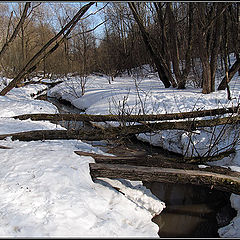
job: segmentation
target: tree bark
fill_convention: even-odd
[[[180,130],[191,131],[195,130],[200,127],[210,127],[219,125],[232,124],[237,124],[240,120],[240,116],[236,116],[234,117],[228,117],[217,119],[209,120],[187,121],[169,122],[151,123],[147,123],[143,125],[138,125],[119,127],[109,127],[104,129],[84,130],[39,130],[23,132],[16,133],[4,134],[0,135],[0,139],[4,139],[11,136],[13,140],[17,140],[28,141],[35,140],[58,139],[72,139],[91,140],[113,139],[124,138],[133,135],[143,133],[155,132],[161,130],[171,130],[176,129]]]
[[[213,116],[227,114],[232,113],[236,113],[239,111],[239,107],[237,105],[236,107],[216,109],[205,110],[201,111],[186,112],[178,113],[167,114],[147,115],[99,115],[77,114],[28,114],[16,116],[12,117],[15,119],[25,120],[29,118],[34,121],[38,121],[47,120],[56,122],[65,120],[68,121],[84,121],[103,122],[107,121],[132,122],[146,121],[167,120],[175,120],[187,118],[192,118],[208,116]]]
[[[192,164],[200,164],[208,162],[220,160],[225,157],[229,156],[231,154],[235,151],[227,151],[214,156],[198,158],[199,157],[164,157],[161,155],[148,156],[150,155],[136,156],[132,155],[128,156],[107,156],[100,154],[89,153],[81,151],[75,151],[76,154],[82,156],[90,156],[95,159],[96,163],[119,164],[125,164],[141,166],[158,167],[165,167],[196,170],[202,170],[198,166]],[[213,171],[217,173],[223,173],[225,174],[229,172],[229,170],[225,168],[219,167],[212,167],[208,165],[207,169],[204,168],[205,171]],[[240,173],[238,175],[240,178]]]
[[[223,22],[223,18],[221,14],[220,14],[222,10],[218,4],[217,10],[217,14],[216,15],[218,16],[216,20],[213,37],[213,41],[214,43],[211,49],[211,58],[210,62],[211,76],[211,92],[214,92],[215,90],[215,78],[217,67],[217,60],[219,55],[221,42],[222,36],[221,34]]]
[[[206,10],[206,5],[200,4],[198,6],[198,21],[196,25],[197,29],[198,37],[199,56],[201,60],[202,64],[202,81],[203,79],[202,88],[202,93],[207,94],[215,91],[215,76],[217,64],[217,57],[219,54],[219,48],[222,36],[221,29],[223,23],[222,19],[222,15],[229,5],[230,4],[224,4],[218,3],[212,5],[212,11],[208,14]]]
[[[240,178],[238,177],[204,171],[196,170],[175,169],[169,168],[137,166],[121,164],[111,164],[89,163],[90,170],[90,174],[93,179],[100,177],[108,178],[117,179],[121,178],[136,181],[146,181],[153,182],[151,181],[170,183],[174,184],[176,183],[185,184],[204,185],[208,187],[237,194],[240,194]]]
[[[190,13],[191,12],[188,13],[189,17],[189,21],[188,32],[188,46],[186,50],[186,54],[185,65],[184,69],[181,72],[180,67],[180,60],[179,47],[177,33],[177,25],[175,17],[173,11],[172,7],[172,3],[167,3],[166,10],[168,16],[169,22],[169,37],[171,45],[171,47],[169,51],[171,52],[171,57],[173,66],[173,70],[177,81],[178,89],[185,89],[186,85],[186,81],[191,68],[191,60],[192,40],[192,12]],[[189,11],[193,11],[192,4],[191,2],[189,5]]]

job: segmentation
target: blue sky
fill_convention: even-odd
[[[88,3],[89,2],[73,1],[41,1],[43,4],[44,2],[46,7],[48,3],[53,6],[55,4],[60,4],[58,3],[72,5],[76,10],[74,13],[78,11],[80,7]],[[91,19],[92,25],[91,23],[91,28],[93,28],[97,25],[102,22],[101,16],[101,12],[98,12],[98,13],[92,16],[91,15]],[[92,5],[88,11],[85,15],[86,16],[87,14],[95,12],[98,9],[104,6],[107,2],[96,2],[96,4]],[[6,1],[1,3],[8,4],[9,8],[10,12],[14,6],[15,9],[16,8],[18,3],[24,3],[24,1],[22,2]],[[100,37],[101,37],[103,29],[103,25],[102,25],[95,30],[95,33]],[[37,2],[33,2],[33,4],[37,4]],[[56,19],[56,23],[57,25],[57,21]]]

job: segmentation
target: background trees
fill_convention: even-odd
[[[94,72],[98,72],[108,75],[110,83],[117,76],[124,72],[131,75],[133,68],[137,67],[141,68],[146,64],[156,70],[165,87],[176,87],[182,89],[194,80],[194,85],[202,88],[202,93],[209,93],[216,90],[216,74],[220,67],[224,76],[217,88],[219,90],[227,88],[232,77],[239,69],[239,35],[239,3],[209,2],[194,3],[180,2],[131,2],[111,3],[96,3],[97,6],[92,7],[91,12],[79,22],[56,52],[43,59],[34,74],[42,74],[46,76],[76,74],[84,76]],[[71,19],[80,7],[80,3],[0,3],[0,50],[0,58],[1,62],[0,69],[3,76],[15,77],[29,60]],[[236,58],[235,64],[231,66],[229,59],[229,53],[234,53]],[[95,27],[102,22],[100,28]]]

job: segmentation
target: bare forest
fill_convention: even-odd
[[[240,2],[44,2],[0,2],[0,121],[1,180],[0,195],[0,236],[23,237],[70,237],[119,237],[190,237],[240,237],[240,109]]]
[[[239,55],[239,38],[240,34],[239,13],[239,3],[215,2],[166,2],[108,2],[97,2],[88,4],[78,3],[31,2],[25,3],[0,3],[0,37],[0,69],[2,75],[14,79],[11,87],[2,91],[0,95],[4,95],[12,88],[30,80],[34,76],[41,74],[45,77],[67,76],[69,74],[79,75],[83,78],[91,73],[97,73],[107,75],[110,83],[125,70],[130,76],[133,68],[141,67],[148,63],[153,70],[157,72],[160,79],[166,88],[172,86],[183,90],[188,83],[202,89],[202,93],[208,93],[228,88],[228,84],[233,76],[239,69],[240,64]],[[219,66],[224,76],[216,87],[216,72]],[[231,66],[229,60],[229,53],[235,53],[236,62]]]

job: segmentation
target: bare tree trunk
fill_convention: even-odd
[[[186,85],[186,80],[190,71],[191,67],[191,61],[192,41],[192,21],[193,19],[192,14],[193,8],[192,3],[189,3],[188,15],[189,19],[188,30],[188,46],[186,50],[185,62],[185,66],[182,72],[180,69],[180,60],[179,47],[177,33],[177,25],[175,17],[172,8],[172,3],[167,3],[166,11],[169,19],[169,37],[171,44],[170,53],[171,51],[171,57],[173,65],[173,70],[176,77],[177,82],[179,90],[180,89],[185,89]]]
[[[212,45],[211,54],[210,64],[211,72],[211,92],[214,92],[215,90],[215,78],[217,67],[217,63],[218,57],[220,50],[220,46],[222,38],[221,32],[223,23],[222,20],[223,18],[221,14],[216,20],[214,31],[213,42],[215,43]],[[216,12],[218,16],[219,15],[221,10],[220,6],[218,4]],[[226,40],[227,42],[227,39]]]
[[[213,3],[211,13],[206,13],[207,10],[205,5],[201,4],[198,5],[198,14],[197,18],[198,18],[196,27],[197,25],[199,54],[202,64],[203,71],[202,75],[203,81],[203,88],[202,93],[207,94],[213,92],[215,89],[215,76],[217,65],[217,58],[219,53],[221,37],[222,15],[227,8],[229,4],[222,5],[221,3]]]
[[[211,93],[212,86],[211,79],[212,81],[211,74],[211,68],[210,66],[208,57],[206,56],[201,55],[200,59],[201,57],[203,72],[202,71],[203,86],[202,93],[206,94]]]
[[[157,13],[158,21],[159,24],[161,29],[161,50],[163,57],[166,61],[168,68],[171,69],[171,63],[169,50],[169,46],[166,33],[166,18],[163,13],[162,8],[161,2],[154,2],[154,5]]]
[[[173,87],[176,87],[176,85],[175,81],[172,76],[170,71],[168,68],[166,63],[160,54],[156,54],[156,50],[155,50],[149,35],[146,30],[138,13],[137,14],[137,10],[133,2],[128,2],[129,6],[138,25],[142,35],[143,39],[148,51],[149,51],[150,55],[156,66],[160,79],[163,83],[166,88],[169,88],[171,85],[171,83]]]

